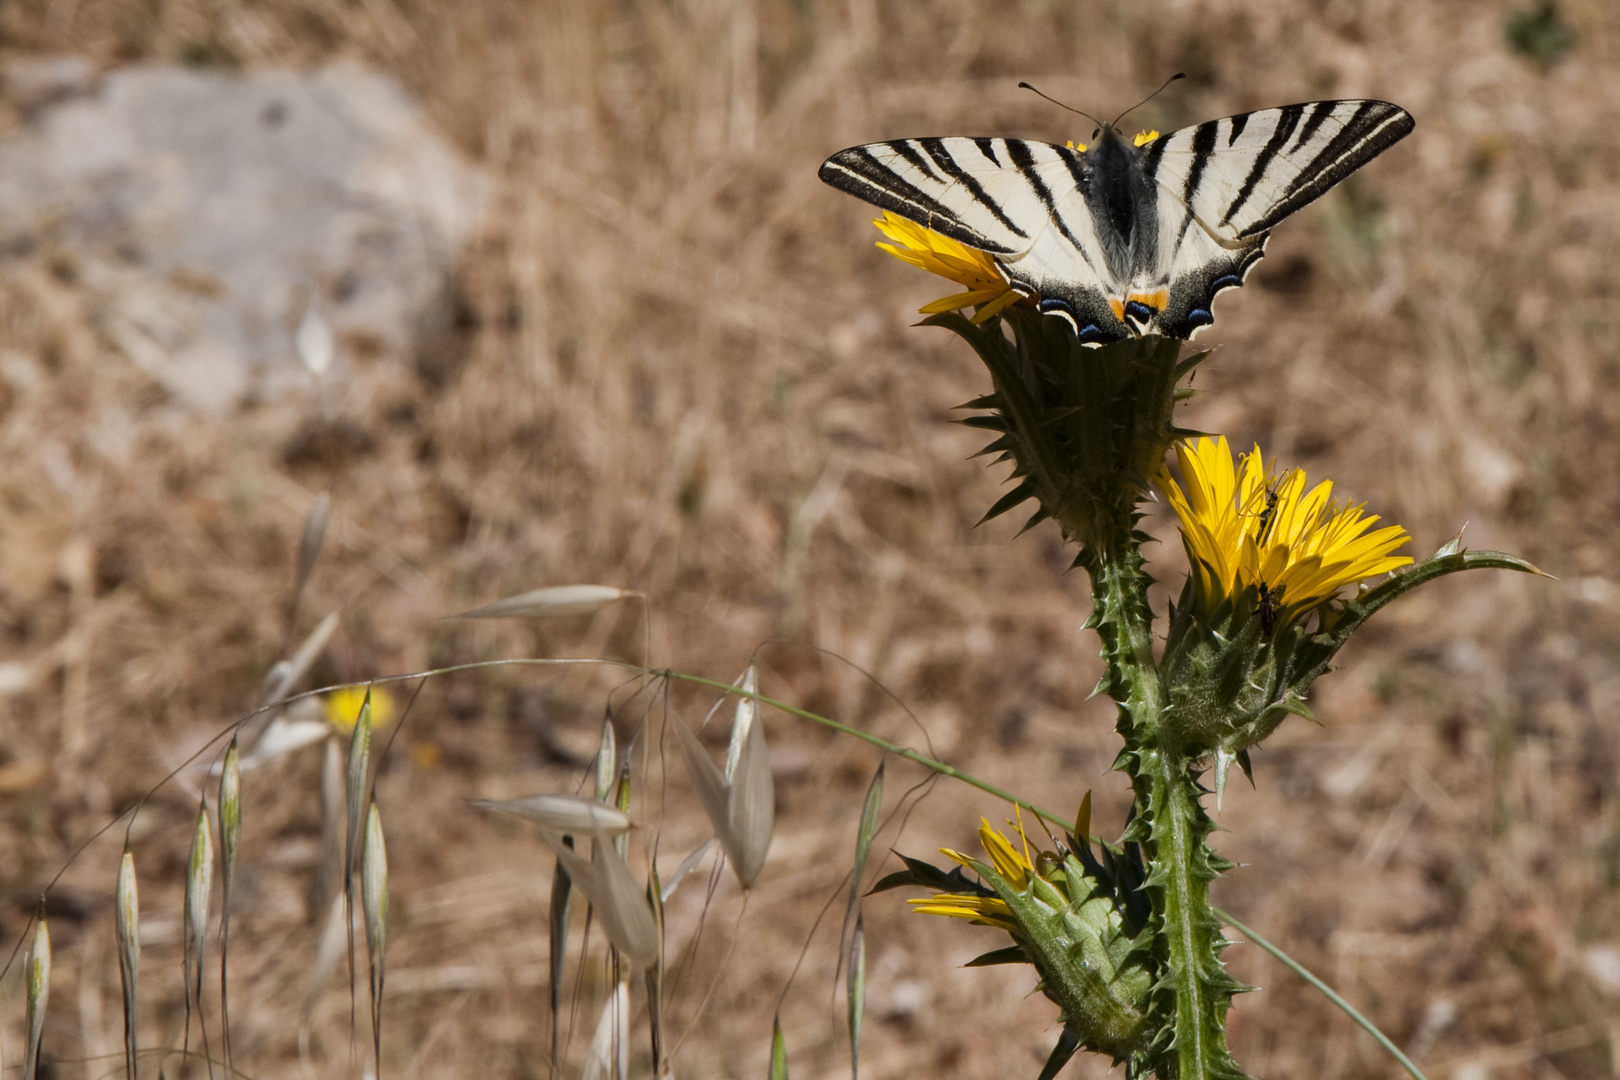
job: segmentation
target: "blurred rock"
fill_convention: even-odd
[[[270,71],[236,74],[165,67],[127,67],[99,74],[81,59],[68,57],[12,63],[5,69],[0,98],[13,119],[0,143],[0,264],[41,256],[54,274],[92,293],[102,335],[172,393],[218,416],[246,398],[275,397],[279,387],[344,376],[345,365],[377,358],[411,360],[450,320],[450,279],[458,249],[479,224],[485,185],[394,81],[348,64],[308,72]],[[315,371],[300,361],[296,335],[313,311],[327,323],[335,346],[329,371]]]

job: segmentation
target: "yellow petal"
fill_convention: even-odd
[[[1380,518],[1365,513],[1363,505],[1335,505],[1331,480],[1307,489],[1306,473],[1298,469],[1274,478],[1257,444],[1236,463],[1224,438],[1186,440],[1177,447],[1183,481],[1179,484],[1162,468],[1158,480],[1180,522],[1200,609],[1206,615],[1246,593],[1251,604],[1261,587],[1282,607],[1285,621],[1300,616],[1363,579],[1410,564],[1411,558],[1392,553],[1410,538],[1400,526],[1373,527]]]

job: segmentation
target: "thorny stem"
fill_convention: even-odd
[[[1120,706],[1118,729],[1126,744],[1115,766],[1129,774],[1136,795],[1135,819],[1125,838],[1141,841],[1152,869],[1146,882],[1160,930],[1157,950],[1167,974],[1159,992],[1172,994],[1173,1023],[1170,1041],[1155,1046],[1153,1067],[1161,1077],[1183,1080],[1229,1080],[1243,1075],[1227,1052],[1223,1021],[1235,985],[1218,961],[1225,943],[1210,905],[1207,885],[1226,864],[1210,852],[1205,841],[1214,826],[1201,807],[1194,763],[1168,736],[1163,723],[1168,696],[1152,651],[1152,615],[1145,596],[1150,580],[1136,540],[1105,550],[1087,548],[1079,559],[1093,580],[1094,611],[1088,623],[1101,636],[1107,670],[1101,686]],[[1123,522],[1114,535],[1130,536],[1129,526]]]

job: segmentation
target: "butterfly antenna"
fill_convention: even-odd
[[[1120,114],[1115,119],[1110,126],[1117,126],[1122,119],[1131,112],[1149,102],[1156,97],[1172,83],[1186,77],[1185,73],[1176,73],[1150,95]]]
[[[1045,100],[1066,110],[1091,120],[1100,127],[1102,123],[1090,114],[1074,108],[1051,97],[1027,82],[1019,82],[1018,87],[1032,92]]]

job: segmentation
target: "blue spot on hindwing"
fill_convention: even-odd
[[[1140,323],[1147,323],[1155,314],[1154,310],[1146,305],[1136,301],[1130,301],[1125,304],[1123,309],[1126,317]]]
[[[1226,275],[1215,280],[1211,286],[1211,293],[1217,292],[1227,288],[1240,286],[1244,283],[1241,277],[1234,275]]]
[[[1185,320],[1188,327],[1195,328],[1212,324],[1214,320],[1212,313],[1204,308],[1195,308],[1188,312]]]

